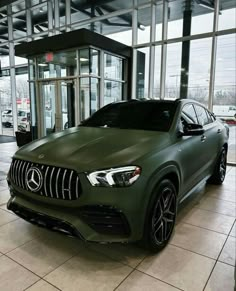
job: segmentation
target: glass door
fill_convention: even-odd
[[[41,104],[40,104],[42,109],[39,113],[41,118],[40,117],[41,125],[41,135],[44,136],[56,131],[56,83],[54,82],[42,82],[40,88],[41,90],[40,94],[41,98],[40,97]]]
[[[45,81],[39,82],[39,86],[40,98],[38,98],[40,104],[39,116],[41,132],[40,131],[40,136],[45,136],[50,134],[54,132],[58,132],[73,126],[75,125],[75,91],[74,80],[70,79],[71,80],[65,80]]]
[[[61,110],[61,115],[62,113],[61,120],[61,130],[66,129],[75,125],[75,84],[74,80],[64,80],[62,81],[58,81],[59,88],[59,95],[60,101],[59,99]]]

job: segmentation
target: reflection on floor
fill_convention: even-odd
[[[229,125],[229,131],[228,152],[228,162],[236,164],[236,124],[232,125]]]
[[[228,167],[226,180],[222,186],[216,186],[204,185],[199,188],[195,196],[181,207],[178,217],[175,232],[168,246],[161,253],[153,255],[134,245],[126,245],[114,244],[110,245],[84,244],[81,241],[48,231],[29,224],[6,210],[6,205],[9,195],[5,179],[10,161],[10,157],[17,147],[13,142],[8,144],[0,144],[0,279],[0,290],[9,291],[25,290],[32,291],[41,290],[45,291],[62,290],[74,291],[113,290],[171,291],[178,290],[199,291],[203,290],[210,291],[233,291],[234,286],[235,247],[236,237],[235,216],[236,200],[235,202],[236,167]]]
[[[16,138],[12,136],[2,135],[0,135],[0,144],[3,143],[15,142],[16,140]]]

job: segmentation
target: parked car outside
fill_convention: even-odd
[[[30,120],[30,111],[28,110],[24,110],[20,109],[22,110],[18,110],[17,114],[18,126],[20,126],[24,128],[25,129],[29,128]]]
[[[13,125],[13,118],[12,111],[11,109],[7,109],[3,111],[2,112],[2,125],[6,127],[12,127]]]
[[[217,184],[223,183],[226,172],[226,161],[228,146],[228,127],[215,119],[214,115],[197,102],[187,99],[174,101],[134,100],[109,104],[96,112],[79,126],[62,131],[33,142],[17,151],[13,158],[8,175],[8,181],[11,197],[7,207],[21,217],[30,222],[79,237],[87,241],[98,242],[121,242],[142,241],[145,246],[154,251],[161,250],[168,242],[174,229],[178,206],[202,180]]]
[[[17,117],[18,127],[25,129],[29,127],[30,121],[30,110],[20,109],[17,112]],[[12,109],[7,109],[2,112],[2,122],[3,126],[8,127],[13,127],[13,114]]]

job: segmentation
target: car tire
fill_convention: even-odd
[[[177,209],[176,196],[176,189],[173,183],[168,179],[164,179],[155,187],[150,204],[150,206],[147,212],[144,233],[143,242],[148,250],[155,252],[159,251],[164,248],[167,244],[170,238],[174,228],[176,216]]]
[[[220,155],[218,158],[214,171],[212,175],[209,179],[208,182],[211,184],[221,185],[223,182],[225,178],[226,173],[227,155],[227,150],[223,147],[221,151]]]

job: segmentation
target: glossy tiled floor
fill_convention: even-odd
[[[0,144],[0,291],[16,291],[20,290],[39,291],[67,290],[72,291],[114,290],[141,291],[171,291],[178,290],[199,291],[203,290],[210,291],[234,291],[234,278],[236,231],[235,216],[236,206],[235,202],[236,168],[228,167],[226,180],[222,186],[215,186],[203,185],[199,188],[194,197],[182,206],[178,218],[174,234],[168,246],[161,253],[153,255],[133,245],[122,245],[118,244],[110,245],[84,244],[80,241],[33,226],[12,214],[6,210],[6,205],[9,195],[6,185],[5,178],[9,165],[11,155],[16,148],[15,143]]]

